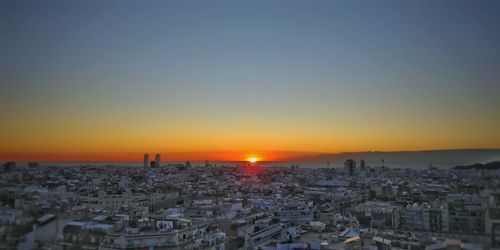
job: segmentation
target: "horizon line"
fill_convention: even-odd
[[[500,150],[500,148],[440,148],[436,149],[400,150],[377,150],[326,152],[328,151],[294,151],[250,150],[248,151],[238,150],[199,151],[158,151],[153,153],[158,153],[164,157],[169,154],[172,157],[166,157],[163,161],[179,162],[186,161],[225,161],[244,162],[249,155],[260,156],[262,162],[296,161],[307,160],[307,158],[314,157],[332,155],[369,153],[403,153],[420,152],[443,151],[458,151],[469,150],[478,151],[482,150],[487,151],[491,151]],[[143,154],[149,152],[109,152],[99,151],[97,152],[84,151],[80,152],[0,152],[0,161],[27,161],[50,162],[141,162],[143,158]]]

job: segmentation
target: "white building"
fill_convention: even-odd
[[[436,232],[449,232],[449,220],[448,205],[444,202],[445,203],[435,202],[430,203],[423,203],[423,225],[425,231]]]
[[[403,229],[408,230],[416,230],[420,231],[424,229],[423,214],[423,208],[417,203],[413,203],[415,204],[407,205],[404,210],[403,208],[401,221]]]

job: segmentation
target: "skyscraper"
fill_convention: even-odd
[[[354,176],[355,174],[356,165],[356,161],[352,160],[353,159],[349,159],[345,161],[344,166],[345,172],[347,177],[348,176]]]
[[[157,153],[155,157],[155,167],[160,167],[161,163],[160,165],[161,162],[160,159],[161,161],[161,157],[159,153]]]
[[[360,161],[360,168],[363,172],[366,168],[365,161],[366,160],[362,159]]]
[[[144,167],[147,168],[149,167],[149,154],[147,153],[145,154],[144,155]]]

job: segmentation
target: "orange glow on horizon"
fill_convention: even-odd
[[[248,157],[246,160],[251,163],[256,163],[259,159],[260,158],[254,157]]]
[[[250,154],[240,151],[205,151],[183,152],[174,152],[164,151],[146,150],[141,152],[4,152],[0,151],[0,160],[7,161],[44,161],[53,162],[60,161],[105,162],[139,162],[143,161],[144,153],[149,153],[150,156],[159,153],[164,161],[176,161],[180,162],[187,161],[197,161],[204,162],[205,160],[212,161],[244,161],[255,163],[264,159],[267,161],[276,161],[301,158],[311,154],[304,152],[268,151],[259,151],[258,154]]]

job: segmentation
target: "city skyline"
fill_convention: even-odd
[[[188,160],[208,158],[207,152],[216,152],[220,159],[243,160],[254,154],[269,160],[281,159],[292,155],[361,151],[395,151],[466,148],[500,148],[500,98],[500,29],[500,3],[496,1],[460,1],[376,2],[306,1],[199,2],[69,1],[2,1],[0,5],[1,35],[0,80],[0,160],[100,160],[140,160],[143,152],[164,152],[167,160],[174,153]]]
[[[378,0],[259,0],[245,1],[223,0],[0,0],[0,249],[103,250],[129,249],[212,250],[276,250],[293,249],[326,250],[469,250],[500,249],[500,0]]]
[[[157,160],[152,156],[160,155],[162,163],[176,163],[195,162],[203,164],[207,162],[232,164],[236,162],[258,162],[266,165],[273,164],[283,165],[294,164],[302,164],[316,166],[322,166],[326,163],[341,164],[347,159],[363,159],[372,164],[381,165],[383,160],[394,167],[403,166],[426,166],[435,164],[442,167],[451,167],[484,162],[496,161],[500,160],[500,149],[445,149],[443,150],[399,151],[371,151],[331,153],[325,152],[292,152],[254,151],[250,153],[243,151],[179,152],[160,152],[156,151],[136,153],[127,152],[76,153],[72,154],[64,153],[10,154],[0,153],[0,159],[7,159],[4,161],[37,162],[56,163],[71,162],[79,164],[87,162],[96,164],[105,163],[111,164],[116,163],[121,163],[143,165],[149,165]]]

